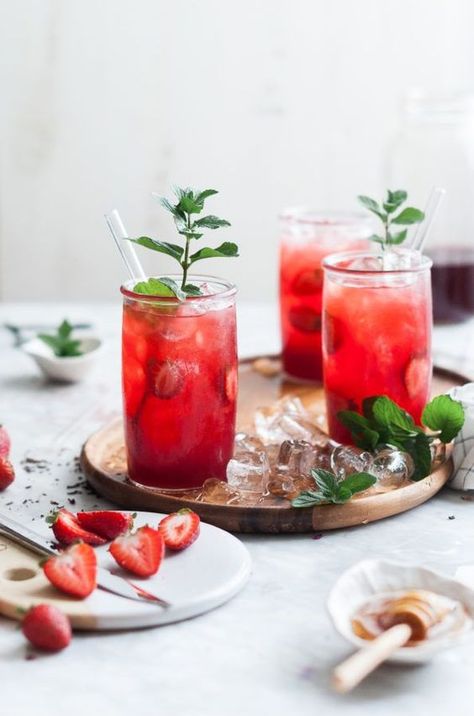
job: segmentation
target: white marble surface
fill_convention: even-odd
[[[383,667],[354,694],[342,698],[328,691],[327,678],[330,668],[350,651],[348,645],[336,634],[325,611],[325,598],[338,573],[359,559],[370,555],[420,563],[452,574],[458,565],[474,562],[474,505],[449,489],[416,510],[378,523],[320,535],[243,537],[255,564],[250,584],[233,601],[212,613],[180,624],[142,631],[107,634],[76,634],[71,647],[62,654],[27,660],[24,640],[15,623],[0,618],[0,713],[6,716],[47,716],[61,705],[69,716],[104,713],[120,716],[134,712],[143,716],[256,716],[266,712],[274,715],[357,714],[444,714],[448,710],[457,716],[471,713],[469,688],[474,666],[473,649],[466,645],[423,667]],[[119,304],[113,305],[0,305],[0,323],[63,319],[93,319],[108,343],[97,370],[83,385],[64,387],[46,385],[28,356],[12,349],[9,335],[0,330],[0,417],[9,427],[13,441],[13,456],[18,474],[15,484],[0,496],[0,511],[9,510],[20,518],[37,520],[51,508],[51,501],[77,500],[75,507],[89,507],[102,501],[91,495],[71,495],[67,487],[81,481],[72,461],[85,437],[119,408]],[[240,310],[240,342],[242,355],[275,350],[278,346],[276,311],[271,305],[242,304]],[[442,328],[435,333],[435,348],[442,364],[473,372],[474,326],[469,323],[460,328]],[[20,465],[25,456],[48,459],[49,471],[26,473]]]

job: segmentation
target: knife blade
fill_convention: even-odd
[[[98,566],[97,571],[97,586],[102,589],[118,596],[143,603],[144,601],[165,608],[171,607],[170,603],[132,583],[128,580],[113,574],[105,568]],[[4,515],[0,515],[0,533],[5,535],[21,545],[42,556],[58,555],[57,551],[49,544],[47,539],[40,534]]]

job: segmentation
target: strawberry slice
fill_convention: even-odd
[[[427,357],[423,356],[414,356],[407,364],[404,371],[404,381],[407,392],[409,396],[413,401],[420,397],[424,397],[427,385],[429,384],[429,380],[431,368],[431,364]]]
[[[200,520],[199,516],[188,508],[183,508],[177,512],[173,513],[162,519],[159,525],[159,529],[163,536],[165,544],[168,548],[177,551],[182,550],[190,546],[197,538],[200,532]]]
[[[107,540],[105,538],[87,530],[82,527],[74,514],[63,508],[58,511],[53,513],[46,518],[52,529],[57,540],[63,545],[69,545],[79,541],[95,546],[101,545],[105,544]]]
[[[343,341],[342,337],[343,333],[343,324],[340,319],[326,312],[324,316],[323,331],[325,349],[328,355],[334,354],[341,346]]]
[[[8,487],[15,479],[15,474],[13,466],[9,460],[5,456],[0,456],[0,491],[2,491]]]
[[[70,621],[66,615],[54,606],[49,604],[38,604],[29,610],[23,620],[22,625],[22,629],[23,633],[30,643],[37,648],[45,651],[56,652],[61,650],[68,646],[71,640],[72,633]]]
[[[87,597],[96,588],[97,562],[95,552],[89,544],[81,543],[73,545],[59,554],[48,559],[43,565],[44,574],[51,583],[59,590],[69,595],[81,598]]]
[[[315,332],[321,330],[321,314],[309,306],[301,305],[299,306],[295,306],[290,309],[288,315],[289,320],[292,325],[299,330],[305,332]]]
[[[77,512],[76,518],[80,526],[86,530],[102,537],[107,540],[112,540],[122,534],[131,530],[133,526],[134,515],[129,514],[116,511],[106,510],[102,511]]]
[[[164,555],[164,543],[163,538],[160,532],[148,526],[140,527],[135,533],[133,533],[121,536],[114,540],[110,546],[109,551],[114,559],[123,569],[141,577],[147,577],[155,574],[158,570]]]
[[[9,435],[5,427],[0,424],[0,457],[8,458],[9,452],[10,454],[11,443]]]
[[[150,388],[156,397],[162,399],[169,399],[173,398],[180,393],[184,385],[185,377],[185,373],[184,369],[178,362],[169,360],[161,361],[152,357],[148,363],[148,372]]]

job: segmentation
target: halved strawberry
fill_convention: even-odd
[[[85,529],[108,540],[112,540],[122,534],[131,530],[133,526],[134,515],[110,510],[99,511],[77,512],[76,518],[80,526]]]
[[[48,559],[43,565],[44,574],[53,585],[61,591],[72,596],[83,598],[87,597],[96,587],[97,563],[95,552],[89,544],[79,543],[72,546],[59,554]]]
[[[158,570],[164,555],[164,543],[163,538],[160,532],[148,526],[140,527],[135,533],[128,534],[119,537],[109,546],[109,551],[117,563],[124,569],[140,577],[147,577],[155,574]]]
[[[0,457],[8,458],[9,452],[10,454],[11,443],[9,435],[6,429],[3,425],[0,425]]]
[[[15,474],[13,466],[9,460],[5,456],[0,456],[0,491],[2,491],[8,487],[15,479]]]
[[[150,387],[157,398],[164,399],[169,399],[173,398],[180,393],[184,385],[185,377],[185,372],[183,366],[176,361],[167,360],[163,361],[153,358],[148,361],[148,375]]]
[[[79,541],[95,546],[101,545],[105,544],[107,540],[100,536],[83,528],[78,521],[74,514],[63,508],[58,511],[53,513],[46,518],[52,529],[57,540],[64,545],[69,545]]]
[[[290,323],[296,328],[304,332],[313,332],[321,330],[321,315],[311,307],[303,305],[292,307],[289,311],[288,316]]]
[[[190,546],[197,538],[200,532],[200,519],[198,515],[189,509],[183,508],[177,512],[173,513],[162,519],[159,525],[159,529],[163,536],[165,544],[168,548],[177,551],[182,550]]]

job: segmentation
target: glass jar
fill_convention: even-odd
[[[472,209],[472,199],[474,192],[474,98],[466,94],[436,95],[416,92],[409,95],[405,101],[400,129],[392,142],[388,153],[387,170],[388,185],[393,189],[403,188],[408,191],[410,203],[423,209],[432,186],[441,186],[447,191],[424,250],[433,260],[432,278],[434,318],[436,322],[456,322],[464,320],[474,315],[474,213]]]
[[[325,256],[334,252],[367,247],[367,239],[373,232],[373,220],[362,213],[351,213],[335,212],[321,213],[303,208],[285,210],[280,217],[281,228],[280,249],[280,312],[283,366],[286,373],[292,377],[314,381],[322,381],[321,326],[321,316],[323,280],[322,261]]]
[[[329,430],[332,438],[342,443],[351,442],[350,435],[336,417],[340,410],[361,410],[364,398],[379,395],[386,395],[411,414],[418,424],[429,396],[432,371],[431,339],[432,317],[430,271],[431,259],[408,250],[397,250],[402,268],[381,271],[381,262],[372,254],[357,252],[330,255],[324,259],[323,333],[324,382]]]
[[[184,301],[133,293],[134,282],[129,282],[120,288],[123,295],[122,374],[123,386],[125,437],[129,476],[132,481],[150,487],[169,490],[182,490],[200,487],[208,477],[226,480],[226,466],[232,455],[236,416],[237,376],[236,322],[235,307],[236,287],[219,278],[191,275],[188,280],[201,288],[205,295],[189,297]]]

